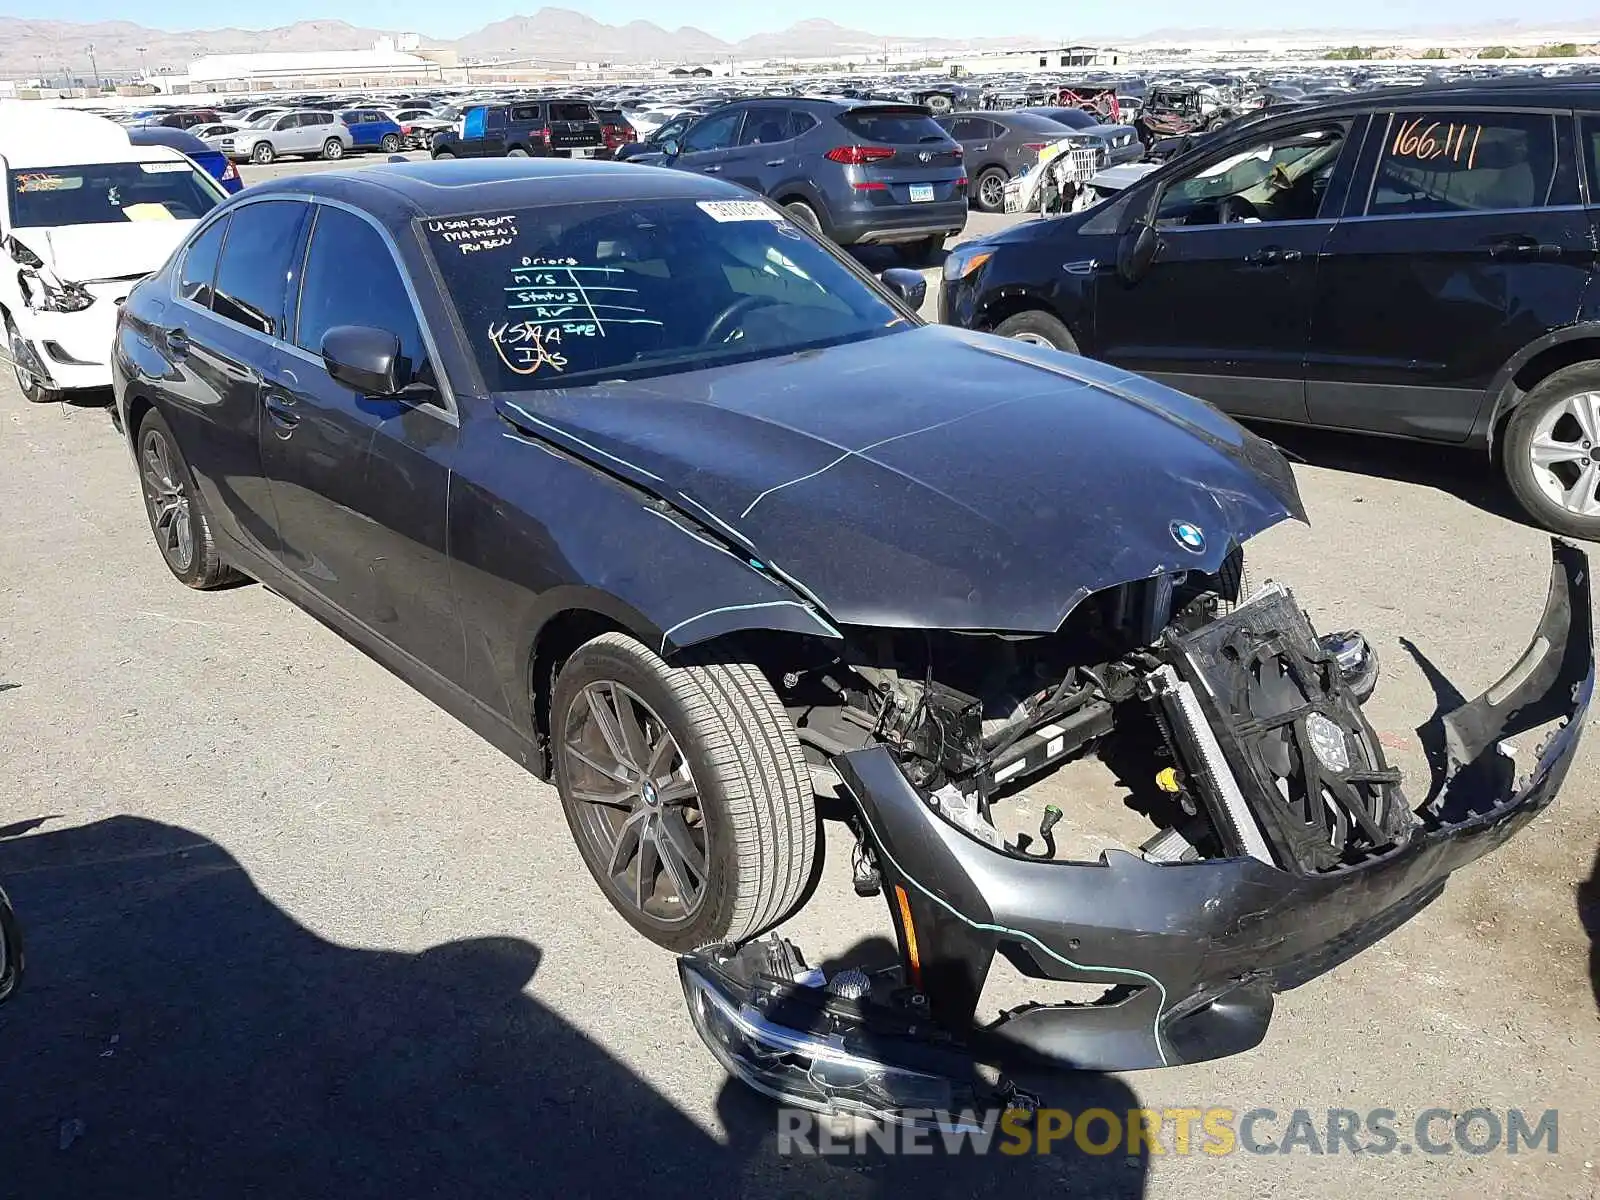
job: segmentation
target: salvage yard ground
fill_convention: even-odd
[[[103,407],[25,405],[7,377],[0,391],[0,874],[30,934],[31,979],[0,1022],[0,1193],[42,1197],[611,1195],[646,1187],[656,1196],[1177,1196],[1592,1197],[1600,1193],[1600,985],[1578,898],[1600,868],[1599,741],[1591,734],[1556,806],[1502,851],[1457,877],[1441,901],[1365,955],[1285,996],[1263,1046],[1219,1063],[1083,1081],[1044,1098],[1059,1107],[1275,1109],[1274,1138],[1295,1109],[1394,1109],[1402,1129],[1423,1109],[1559,1111],[1559,1149],[1481,1155],[1179,1155],[1169,1137],[1161,1154],[972,1159],[779,1157],[773,1109],[724,1075],[688,1026],[671,957],[634,935],[593,886],[568,835],[556,795],[314,620],[256,585],[197,595],[172,581],[149,537],[133,469]],[[1286,580],[1323,630],[1362,627],[1382,656],[1383,678],[1367,712],[1420,798],[1428,770],[1413,730],[1447,698],[1438,671],[1472,696],[1518,656],[1540,615],[1548,569],[1548,538],[1515,520],[1477,458],[1421,448],[1285,432],[1312,524],[1275,529],[1252,546],[1251,577]],[[848,835],[829,824],[822,881],[810,904],[785,930],[817,962],[889,934],[884,905],[851,895]],[[1094,764],[1077,764],[1014,799],[1011,825],[1031,827],[1048,801],[1067,812],[1057,837],[1086,854],[1114,838],[1115,787]],[[1025,1000],[1023,982],[1005,975],[991,984],[987,1007]],[[973,233],[1018,219],[973,216]],[[309,169],[284,163],[246,178]]]

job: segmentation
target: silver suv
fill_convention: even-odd
[[[318,110],[300,110],[266,116],[261,122],[219,140],[218,147],[233,160],[267,164],[284,155],[298,155],[335,160],[343,157],[353,144],[352,134],[335,113]]]

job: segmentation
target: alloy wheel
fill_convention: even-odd
[[[600,680],[586,686],[570,707],[557,751],[565,758],[565,780],[575,805],[577,833],[605,886],[623,903],[660,926],[679,926],[691,920],[704,904],[708,888],[708,832],[697,789],[684,754],[662,718],[632,690],[614,681]]]
[[[1551,406],[1539,419],[1527,449],[1534,478],[1548,499],[1572,513],[1586,517],[1600,517],[1600,392],[1582,392],[1568,397]]]
[[[993,209],[1003,207],[1005,195],[1005,182],[997,175],[991,174],[984,177],[980,184],[980,198],[986,207]]]
[[[1054,344],[1048,339],[1040,334],[1032,332],[1021,332],[1011,335],[1011,339],[1028,344],[1049,348],[1054,348]]]
[[[147,430],[141,441],[141,474],[153,530],[164,557],[180,572],[188,571],[193,565],[195,553],[194,533],[188,492],[174,466],[175,457],[165,437],[157,430]]]

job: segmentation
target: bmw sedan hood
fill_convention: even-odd
[[[836,621],[866,625],[1049,632],[1090,592],[1169,570],[1217,571],[1233,546],[1287,517],[1304,517],[1289,465],[1273,448],[1203,403],[1117,369],[984,334],[930,326],[844,346],[644,380],[502,396],[496,402],[507,421],[655,492],[712,528],[720,528],[809,590]]]

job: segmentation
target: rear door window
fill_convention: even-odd
[[[242,206],[232,213],[231,226],[216,274],[213,310],[220,316],[257,333],[280,338],[284,336],[286,300],[301,228],[309,206],[299,201],[266,201]]]
[[[749,109],[740,139],[739,145],[755,145],[776,143],[788,140],[790,135],[786,111],[782,107],[769,106]]]
[[[1478,112],[1400,112],[1390,116],[1367,208],[1367,215],[1424,215],[1540,208],[1552,203],[1557,181],[1556,118],[1548,114],[1495,111]]]
[[[799,137],[817,126],[818,122],[816,118],[808,113],[796,110],[792,110],[789,115],[789,134],[791,138]]]
[[[536,122],[540,120],[540,110],[538,105],[527,105],[513,108],[511,116],[514,121],[521,122]]]
[[[920,113],[915,110],[887,109],[856,109],[841,114],[837,120],[849,131],[865,139],[882,144],[903,145],[927,142],[943,142],[948,136],[930,115]]]

